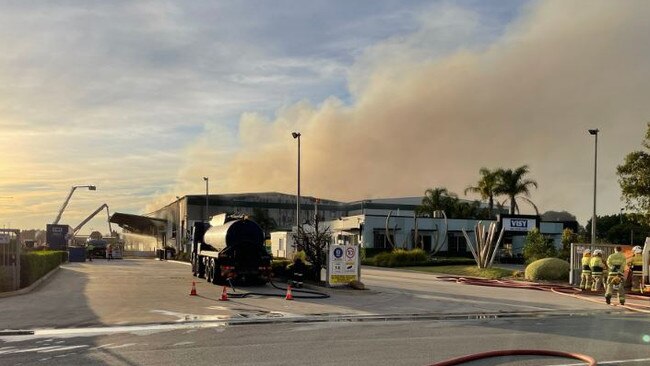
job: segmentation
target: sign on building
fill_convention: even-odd
[[[354,245],[343,245],[333,244],[329,246],[328,277],[328,283],[331,285],[345,285],[355,280],[358,280],[359,252],[359,247]]]
[[[537,227],[538,220],[536,218],[524,217],[502,217],[502,225],[505,231],[524,232],[528,232]]]

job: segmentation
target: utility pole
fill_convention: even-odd
[[[298,146],[297,144],[298,149],[297,160],[297,189],[296,212],[296,219],[297,231],[300,227],[301,222],[300,219],[300,198],[301,200],[300,191],[300,181],[301,177],[300,172],[300,152],[301,148],[300,145],[300,141],[301,133],[297,132],[292,132],[292,137],[297,140]]]
[[[596,223],[597,219],[596,214],[596,199],[597,193],[596,195],[597,185],[597,159],[598,137],[599,129],[589,129],[588,131],[591,135],[595,136],[594,153],[594,170],[593,193],[593,209],[591,233],[591,244],[594,245],[596,244]]]

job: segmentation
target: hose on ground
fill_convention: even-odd
[[[283,297],[287,296],[286,295],[287,287],[283,288],[275,284],[269,276],[268,282],[274,288],[282,291],[282,293],[274,292],[243,292],[237,293],[237,292],[230,278],[228,282],[233,293],[228,292],[227,296],[233,298],[245,298],[249,296]],[[293,298],[306,299],[320,299],[329,298],[330,295],[326,293],[312,290],[300,289],[296,289],[292,287],[291,289]]]
[[[428,365],[431,366],[453,366],[477,360],[496,357],[515,356],[548,356],[575,359],[586,362],[590,366],[597,366],[597,363],[595,359],[589,356],[582,354],[548,350],[538,350],[522,349],[520,350],[502,350],[478,353],[451,359]]]
[[[532,283],[528,283],[519,281],[503,280],[493,280],[471,277],[449,276],[437,276],[437,278],[443,281],[452,282],[470,285],[507,288],[530,289],[530,290],[549,291],[559,295],[568,296],[587,301],[602,304],[604,300],[597,300],[585,295],[583,292],[571,286],[554,284]],[[628,303],[625,305],[612,305],[621,307],[632,311],[650,314],[650,306],[637,303]],[[629,300],[649,300],[650,297],[643,295],[635,295],[629,294],[625,296]]]

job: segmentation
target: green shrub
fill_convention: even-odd
[[[361,248],[361,259],[370,259],[381,253],[386,253],[392,251],[388,248]]]
[[[67,252],[63,251],[54,251],[45,250],[41,251],[34,251],[22,254],[20,260],[20,272],[21,288],[29,286],[37,280],[67,260]]]
[[[528,265],[525,270],[525,279],[533,281],[545,280],[550,281],[564,281],[569,279],[570,264],[563,260],[556,258],[545,258],[536,261]]]
[[[555,247],[553,241],[546,238],[541,234],[537,228],[535,228],[527,234],[524,245],[523,252],[524,258],[526,259],[526,263],[531,263],[539,259],[546,258],[555,257],[557,252]]]
[[[375,266],[388,267],[412,266],[419,265],[426,265],[428,261],[428,254],[421,249],[408,250],[402,249],[396,249],[391,252],[382,252],[367,260],[364,262]]]
[[[288,274],[286,268],[289,263],[291,263],[291,261],[286,259],[273,259],[271,263],[272,271],[274,279],[275,278],[287,278]]]

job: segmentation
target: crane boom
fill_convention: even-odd
[[[108,205],[104,203],[78,225],[73,229],[73,234],[76,235],[79,230],[89,221],[105,208],[107,213],[108,220],[109,234],[112,235],[112,229],[110,221],[110,213]]]
[[[77,188],[87,188],[92,191],[96,191],[97,189],[98,188],[92,185],[86,185],[84,186],[72,186],[72,188],[68,194],[68,198],[67,196],[64,202],[63,200],[63,204],[59,210],[59,212],[56,216],[56,218],[52,224],[57,225],[61,219],[61,215],[63,215],[63,212],[68,205],[69,201],[70,203],[70,198],[72,198],[72,195]]]

